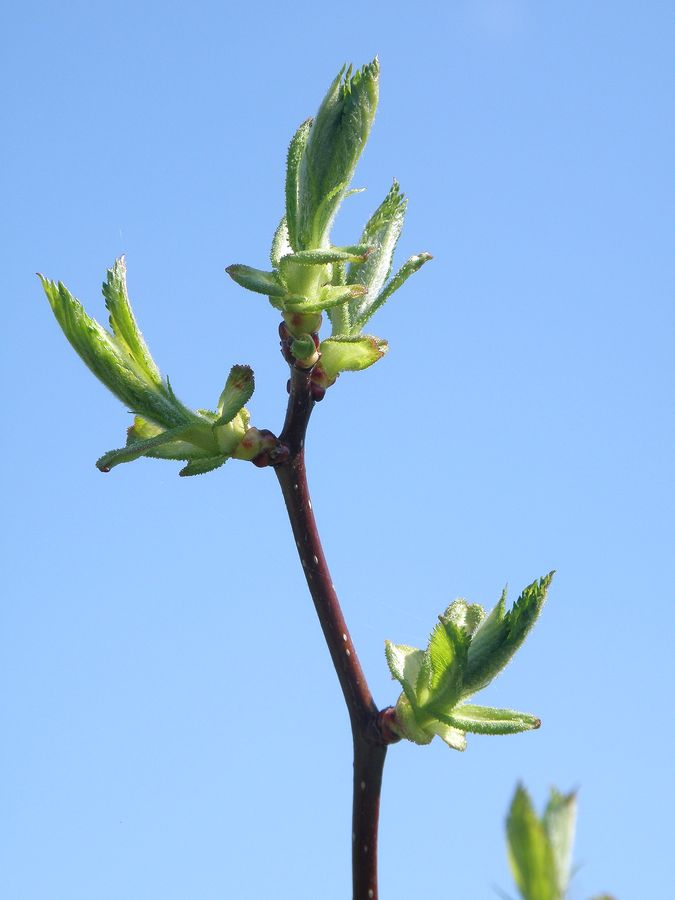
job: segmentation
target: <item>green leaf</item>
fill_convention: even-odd
[[[331,263],[348,262],[365,260],[373,249],[367,245],[360,244],[347,247],[337,247],[322,249],[316,249],[300,251],[286,255],[279,261],[282,273],[285,267],[291,264],[307,266]]]
[[[143,370],[149,381],[160,387],[162,383],[161,376],[138,327],[129,301],[126,284],[126,268],[124,256],[116,260],[112,268],[107,270],[107,278],[101,287],[110,316],[109,320],[113,333],[117,338],[119,344],[123,344],[140,369]]]
[[[575,791],[565,795],[552,788],[547,806],[544,813],[542,821],[550,843],[555,861],[558,891],[562,898],[567,891],[571,873],[572,853],[575,832],[577,803]]]
[[[138,413],[166,428],[178,427],[194,420],[194,415],[178,401],[167,382],[158,384],[155,380],[151,380],[145,365],[140,365],[133,356],[125,339],[110,333],[86,313],[80,302],[74,298],[61,282],[56,283],[39,275],[42,285],[56,318],[66,337],[86,365],[107,388],[133,412]],[[128,321],[124,323],[120,305],[116,310],[116,328],[123,328],[128,331]]]
[[[509,662],[535,623],[542,609],[554,572],[527,586],[510,611],[504,613],[505,592],[495,608],[479,627],[473,637],[469,652],[462,696],[469,696],[489,684]]]
[[[442,717],[442,721],[462,731],[483,734],[512,734],[539,728],[541,723],[539,719],[529,714],[507,709],[502,709],[472,705],[461,705],[454,708]]]
[[[142,455],[151,458],[182,461],[208,457],[212,454],[212,450],[206,450],[186,441],[178,440],[174,440],[166,444],[160,443],[150,449],[146,450]],[[165,434],[165,430],[136,415],[133,425],[127,431],[127,446]]]
[[[434,732],[428,727],[422,727],[418,722],[416,709],[411,703],[405,693],[402,693],[398,699],[395,710],[395,727],[400,736],[422,746],[430,743],[434,736]]]
[[[306,313],[327,310],[334,306],[345,303],[351,299],[363,293],[365,289],[359,285],[349,286],[327,286],[321,289],[317,297],[313,299],[303,297],[293,298],[285,297],[284,306],[287,311]]]
[[[470,604],[462,598],[457,598],[446,610],[439,618],[441,622],[452,622],[456,626],[461,629],[469,636],[473,636],[475,632],[485,617],[485,610],[478,604]]]
[[[413,707],[417,706],[416,687],[425,656],[424,651],[404,645],[397,645],[387,640],[385,644],[385,655],[393,678],[399,681],[402,686],[406,696]]]
[[[386,341],[371,336],[349,337],[339,336],[326,339],[320,343],[319,351],[321,355],[321,367],[331,381],[342,371],[360,371],[372,365],[384,356],[388,349],[388,345]]]
[[[103,472],[108,472],[114,467],[120,464],[133,461],[145,455],[149,451],[168,445],[175,441],[180,441],[193,430],[190,426],[183,426],[167,430],[154,437],[144,440],[137,440],[120,449],[109,451],[96,461],[97,468]]]
[[[342,69],[330,87],[311,126],[300,162],[299,173],[299,200],[297,234],[297,244],[291,231],[291,241],[296,249],[309,249],[323,247],[327,242],[331,224],[354,172],[358,160],[369,135],[378,100],[379,76],[379,63],[376,59],[352,76],[351,69]]]
[[[293,250],[301,250],[298,235],[299,197],[299,171],[301,161],[312,123],[311,117],[301,124],[294,136],[289,147],[287,158],[285,190],[286,200],[286,217],[288,236],[290,245]]]
[[[215,425],[223,425],[232,421],[252,395],[254,391],[254,377],[252,369],[246,365],[234,365],[231,370],[218,402],[218,416]]]
[[[286,218],[285,215],[281,220],[275,232],[270,253],[270,260],[274,269],[278,268],[281,259],[292,252],[292,248],[290,244]]]
[[[427,709],[435,714],[440,711],[444,712],[454,707],[460,695],[467,655],[469,637],[450,620],[438,624],[431,633],[417,687],[417,694],[420,707]]]
[[[358,333],[375,313],[380,309],[393,293],[399,289],[411,275],[418,271],[425,263],[432,259],[431,254],[425,252],[411,257],[398,271],[376,298],[362,312],[351,324],[351,334]]]
[[[562,900],[557,888],[554,855],[544,827],[535,812],[528,794],[523,787],[518,786],[508,815],[506,828],[509,861],[515,882],[525,900]]]
[[[452,749],[463,752],[466,748],[466,737],[463,731],[437,719],[433,719],[427,727],[427,729],[437,735]]]
[[[373,251],[364,261],[357,261],[348,268],[347,283],[362,283],[367,287],[368,293],[364,298],[351,304],[350,316],[353,321],[366,317],[370,305],[378,296],[385,282],[391,273],[394,251],[402,230],[407,202],[400,191],[398,183],[394,180],[392,187],[382,203],[367,223],[362,234],[360,243],[374,247]]]
[[[222,466],[228,458],[224,456],[217,456],[215,457],[192,460],[179,471],[179,476],[183,477],[204,474],[214,470]]]
[[[239,285],[251,291],[273,297],[283,297],[287,292],[275,273],[257,269],[241,264],[234,264],[227,267],[225,271]]]

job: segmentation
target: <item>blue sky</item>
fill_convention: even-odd
[[[185,403],[213,407],[232,363],[251,363],[259,385],[250,406],[255,425],[280,429],[287,376],[276,338],[276,314],[262,297],[243,292],[223,272],[234,261],[263,267],[281,210],[285,150],[296,126],[313,112],[341,63],[381,57],[381,108],[354,183],[368,190],[348,200],[335,229],[336,243],[351,243],[396,176],[411,202],[398,258],[426,249],[435,257],[373,321],[373,331],[391,342],[389,357],[365,373],[343,376],[314,414],[308,446],[310,481],[325,548],[363,666],[380,706],[397,699],[383,656],[383,640],[421,645],[439,612],[457,595],[491,606],[507,581],[512,594],[553,567],[559,571],[538,629],[484,700],[540,714],[541,731],[507,738],[471,737],[464,755],[437,745],[392,747],[385,772],[381,834],[382,897],[489,898],[513,890],[504,852],[503,819],[517,780],[524,780],[541,806],[549,785],[581,789],[573,900],[607,889],[621,899],[671,896],[671,760],[672,508],[672,117],[672,4],[497,2],[316,4],[28,3],[5,13],[1,162],[4,317],[6,584],[0,641],[2,816],[0,820],[0,894],[10,900],[207,900],[226,897],[342,900],[349,895],[350,742],[347,719],[296,558],[273,473],[236,462],[200,479],[178,479],[176,464],[142,460],[103,476],[93,466],[100,453],[122,444],[130,416],[81,365],[59,332],[33,273],[61,279],[101,318],[100,282],[116,256],[126,252],[131,299],[154,356]]]

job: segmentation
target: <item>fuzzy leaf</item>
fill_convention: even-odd
[[[469,652],[462,696],[469,696],[489,684],[504,668],[521,645],[540,614],[554,573],[552,572],[525,588],[511,610],[504,613],[504,593],[495,608],[479,627],[473,637]]]
[[[463,731],[435,718],[427,727],[429,731],[438,736],[451,748],[460,751],[466,750],[466,737]]]
[[[352,334],[358,333],[365,325],[375,312],[380,309],[393,293],[399,289],[410,276],[416,272],[427,262],[433,258],[430,253],[421,253],[410,258],[398,271],[376,298],[365,307],[362,313],[352,321],[351,330]]]
[[[413,707],[417,705],[416,692],[416,686],[423,663],[425,655],[424,651],[404,645],[397,645],[385,640],[385,655],[393,678],[399,681],[402,686],[406,696]]]
[[[373,249],[367,245],[360,244],[353,246],[306,250],[286,255],[280,261],[282,273],[285,267],[291,264],[310,266],[331,263],[350,262],[358,260],[365,260]]]
[[[519,785],[513,799],[508,816],[506,829],[509,861],[514,878],[524,900],[561,900],[557,887],[554,855],[547,835],[543,825],[536,814],[528,794],[523,787]]]
[[[229,423],[237,414],[251,397],[254,391],[254,377],[252,369],[245,365],[234,365],[230,372],[218,403],[218,417],[215,424],[222,425]]]
[[[286,289],[281,283],[275,273],[261,270],[241,264],[234,264],[227,267],[225,271],[239,285],[251,291],[273,297],[283,297],[286,293]]]
[[[463,731],[482,734],[512,734],[539,728],[541,723],[539,719],[529,714],[507,709],[502,709],[465,704],[456,707],[442,716],[441,720]]]
[[[463,677],[469,640],[468,636],[451,621],[439,623],[433,630],[430,636],[421,673],[417,685],[417,694],[419,705],[434,713],[452,709],[459,699]]]
[[[274,269],[278,268],[281,258],[293,252],[289,239],[286,217],[284,216],[281,220],[274,234],[270,254],[270,260]]]
[[[193,429],[189,426],[182,426],[177,428],[167,430],[154,437],[144,440],[137,440],[128,444],[123,448],[110,451],[102,456],[96,463],[97,468],[103,472],[108,472],[114,467],[120,464],[133,461],[145,455],[148,451],[155,450],[176,441],[182,441]]]
[[[333,219],[352,177],[358,160],[369,135],[378,100],[379,74],[379,61],[375,60],[352,75],[350,69],[342,69],[330,87],[311,126],[299,167],[299,200],[297,242],[291,230],[291,241],[296,249],[310,249],[325,246]]]
[[[289,147],[287,159],[285,189],[286,201],[286,217],[288,237],[290,245],[293,250],[301,249],[298,238],[299,194],[299,169],[312,122],[311,117],[301,124],[294,136]]]
[[[422,746],[430,743],[434,736],[434,732],[428,727],[421,727],[417,719],[417,714],[415,708],[404,692],[399,697],[395,707],[396,715],[395,717],[396,729],[400,736]]]
[[[463,630],[468,636],[472,636],[485,617],[485,610],[478,604],[470,604],[461,597],[453,602],[439,618],[442,623],[451,622],[459,628]]]
[[[363,261],[357,261],[350,266],[347,273],[347,283],[361,283],[367,287],[368,294],[363,298],[350,304],[350,317],[353,322],[366,317],[370,305],[378,296],[392,269],[394,251],[402,230],[407,202],[400,192],[398,183],[394,181],[393,185],[384,200],[365,226],[360,243],[372,246],[374,251]]]
[[[126,284],[126,268],[124,256],[116,260],[112,268],[107,270],[107,278],[102,287],[111,328],[119,343],[125,345],[129,354],[151,382],[158,386],[162,384],[161,375],[153,359],[137,324],[129,301]]]
[[[306,313],[327,310],[334,306],[345,303],[354,297],[362,294],[364,290],[363,286],[357,285],[350,286],[327,286],[321,289],[317,297],[313,299],[303,297],[293,298],[285,297],[284,306],[288,311]]]
[[[124,338],[110,333],[86,313],[79,301],[75,299],[61,282],[56,283],[39,275],[42,285],[56,318],[66,337],[86,365],[107,388],[133,412],[138,413],[166,428],[171,428],[187,424],[194,419],[194,415],[179,402],[168,384],[151,380],[145,365],[139,365]],[[129,321],[124,322],[121,303],[117,308],[113,305],[116,310],[116,328],[122,329],[131,337]]]
[[[214,457],[192,460],[179,471],[179,476],[183,477],[204,474],[214,470],[226,463],[227,457],[223,456]]]
[[[562,898],[567,891],[571,872],[572,852],[574,840],[576,820],[576,792],[565,795],[552,788],[549,800],[543,816],[543,824],[549,840],[555,861],[558,891]]]
[[[181,461],[203,458],[210,456],[211,452],[186,441],[178,440],[173,440],[169,443],[165,444],[160,443],[150,449],[146,450],[142,455],[152,458]],[[127,446],[156,437],[165,433],[165,430],[138,416],[134,418],[134,424],[127,430]]]
[[[353,338],[340,336],[325,339],[320,345],[319,350],[321,354],[321,368],[331,380],[339,373],[345,371],[360,371],[372,365],[384,356],[388,349],[387,342],[371,336],[362,336]]]

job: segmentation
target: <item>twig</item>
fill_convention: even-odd
[[[288,450],[288,454],[281,454],[275,469],[282,490],[294,537],[307,582],[343,693],[349,714],[354,742],[354,773],[352,842],[353,900],[374,900],[378,897],[377,878],[377,833],[382,773],[388,744],[397,741],[398,737],[387,727],[387,710],[380,713],[373,699],[346,624],[324,555],[313,512],[307,483],[304,456],[305,434],[314,403],[309,372],[292,366],[287,415],[279,440]]]

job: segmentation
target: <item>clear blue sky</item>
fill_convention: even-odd
[[[381,54],[381,105],[355,184],[369,189],[348,201],[335,232],[337,242],[352,242],[396,175],[411,201],[399,259],[425,249],[435,257],[372,323],[392,347],[388,358],[366,373],[344,376],[316,411],[307,448],[312,490],[327,554],[364,667],[381,706],[397,698],[383,657],[383,640],[423,643],[436,615],[457,595],[491,606],[508,580],[512,594],[553,567],[559,570],[548,605],[532,638],[484,699],[541,715],[541,731],[507,738],[471,737],[464,755],[435,744],[392,747],[385,774],[381,839],[382,896],[485,900],[512,888],[504,853],[503,818],[518,778],[542,804],[549,785],[581,789],[573,900],[607,889],[623,900],[672,897],[672,684],[673,570],[668,511],[672,497],[672,62],[672,3],[506,1],[407,3],[34,3],[9,6],[3,20],[0,244],[3,261],[6,576],[0,642],[1,740],[0,895],[7,900],[344,900],[349,894],[350,741],[346,714],[297,561],[273,473],[236,462],[200,479],[178,479],[175,464],[142,460],[103,476],[93,466],[99,454],[122,443],[130,416],[82,366],[58,330],[33,272],[61,279],[100,317],[104,270],[124,251],[135,310],[155,357],[182,399],[193,406],[213,406],[232,363],[251,363],[259,386],[250,405],[255,425],[280,429],[287,374],[276,343],[277,316],[265,300],[240,290],[223,272],[233,261],[263,266],[281,209],[285,146],[345,60],[360,64]]]

